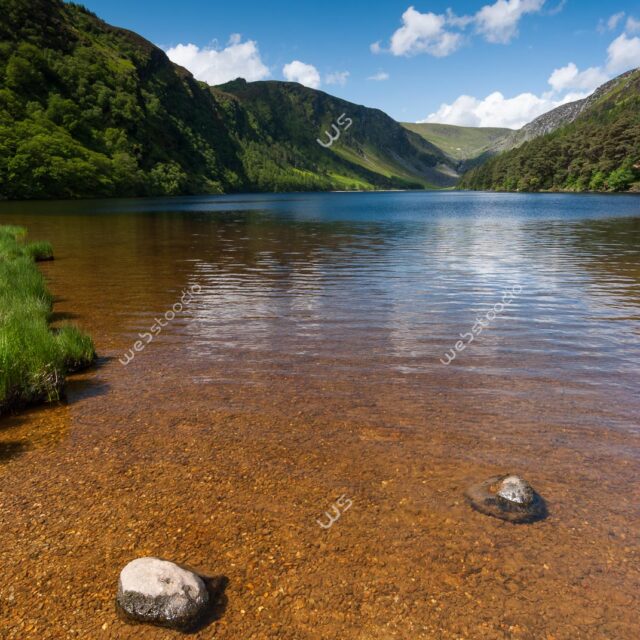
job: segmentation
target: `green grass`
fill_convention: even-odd
[[[468,127],[431,123],[402,123],[403,127],[417,134],[443,151],[452,158],[458,160],[471,160],[494,148],[497,143],[514,131],[509,129],[501,128]]]
[[[95,360],[95,352],[92,340],[73,326],[67,325],[59,329],[52,329],[49,324],[53,303],[52,296],[46,287],[44,279],[34,262],[38,259],[50,259],[53,253],[48,243],[25,244],[26,231],[21,227],[0,227],[0,414],[29,403],[43,401],[53,401],[59,399],[66,375],[89,365]]]
[[[47,242],[35,242],[24,246],[25,253],[36,261],[44,261],[53,259],[53,249],[51,244]]]
[[[368,147],[365,150],[366,157],[357,154],[354,150],[342,145],[335,145],[331,150],[344,159],[352,163],[360,166],[370,171],[398,181],[397,188],[421,188],[434,189],[438,187],[423,178],[417,176],[407,170],[403,170],[400,166],[384,160],[377,153],[375,149]],[[379,187],[372,186],[374,189]]]
[[[375,187],[369,183],[360,179],[335,173],[329,173],[329,177],[331,178],[335,190],[351,190],[370,191],[375,189]]]

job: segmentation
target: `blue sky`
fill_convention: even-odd
[[[605,80],[629,68],[640,66],[640,7],[636,1],[554,0],[488,0],[477,2],[459,0],[418,2],[387,0],[377,3],[361,0],[313,2],[273,0],[226,2],[187,0],[181,2],[84,0],[86,6],[108,22],[134,30],[169,52],[171,58],[189,68],[197,77],[213,83],[240,75],[255,79],[293,79],[363,105],[380,108],[398,120],[417,121],[426,119],[457,124],[518,127],[557,104],[586,95]]]

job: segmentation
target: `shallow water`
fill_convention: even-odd
[[[56,321],[70,317],[95,337],[101,366],[69,383],[67,404],[34,410],[0,422],[1,533],[0,637],[162,638],[170,632],[127,626],[115,618],[112,600],[119,569],[129,560],[145,553],[170,558],[229,579],[217,620],[197,637],[238,638],[637,638],[640,633],[639,509],[640,421],[640,197],[416,193],[260,195],[66,203],[0,203],[0,222],[27,225],[31,238],[52,240],[57,260],[42,267],[57,297]],[[462,497],[467,485],[508,470],[525,475],[547,500],[550,517],[534,525],[514,526],[471,511]],[[132,353],[134,343],[192,287],[198,291],[148,345]],[[343,493],[354,505],[327,531],[316,523]],[[126,367],[120,361],[126,352],[135,357]]]

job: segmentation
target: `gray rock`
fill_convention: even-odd
[[[518,476],[514,475],[510,475],[501,480],[498,487],[497,495],[511,502],[526,506],[532,503],[534,499],[534,492],[530,484]]]
[[[209,604],[209,594],[204,582],[198,575],[171,562],[152,557],[135,559],[124,567],[120,575],[117,597],[117,604],[121,612],[128,618],[137,622],[148,623],[180,630],[190,630],[204,614]]]
[[[465,491],[465,495],[471,506],[481,513],[514,523],[529,523],[544,519],[548,515],[545,501],[527,482],[518,476],[511,474],[492,477],[480,483],[472,485]]]

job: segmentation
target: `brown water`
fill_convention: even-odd
[[[640,395],[640,198],[403,193],[399,194],[324,194],[0,205],[0,222],[28,225],[32,238],[52,240],[58,260],[42,267],[56,296],[56,320],[71,318],[94,336],[101,359],[98,367],[69,382],[67,403],[33,410],[0,421],[0,638],[171,638],[175,632],[127,625],[116,618],[113,603],[119,570],[134,557],[156,554],[228,580],[212,623],[194,637],[229,639],[567,639],[637,639],[640,635]],[[473,512],[462,497],[466,486],[504,471],[524,475],[546,499],[550,517],[533,525],[513,525]],[[119,362],[139,338],[193,286],[200,292],[127,366]],[[327,530],[317,523],[343,493],[354,504]],[[480,317],[488,326],[446,366],[441,360],[472,328]],[[490,322],[485,317],[507,290],[519,292]]]

